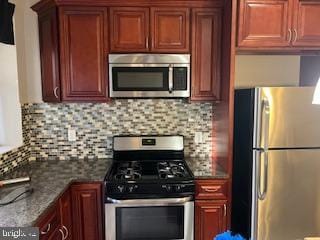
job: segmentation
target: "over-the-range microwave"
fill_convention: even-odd
[[[190,54],[109,54],[109,83],[110,97],[117,98],[186,98],[190,96]]]

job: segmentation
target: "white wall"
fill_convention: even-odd
[[[34,4],[40,0],[15,0],[16,8],[15,16],[16,28],[16,39],[18,62],[18,70],[20,93],[21,103],[33,103],[42,102],[41,83],[40,51],[39,50],[38,23],[37,15],[30,7]]]
[[[14,148],[22,145],[22,131],[21,110],[19,96],[18,78],[17,71],[17,63],[16,46],[4,44],[0,43],[0,147],[0,153],[4,150],[3,146],[10,147]]]
[[[273,56],[267,55],[237,55],[236,58],[235,81],[235,88],[246,88],[260,86],[299,86],[300,64],[300,56]]]

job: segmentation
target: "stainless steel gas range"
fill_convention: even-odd
[[[184,159],[184,153],[183,136],[118,136],[114,137],[113,148],[113,163],[105,179],[105,212],[106,240],[157,240],[194,240],[194,193],[195,189],[194,178]]]

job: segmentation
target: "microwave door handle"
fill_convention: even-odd
[[[173,91],[173,67],[170,63],[169,68],[169,74],[168,78],[170,79],[168,79],[169,83],[168,81],[169,85],[169,93],[172,93]]]

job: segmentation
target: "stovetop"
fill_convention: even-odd
[[[183,136],[178,136],[114,136],[113,155],[114,159],[111,167],[105,178],[106,194],[106,198],[124,199],[139,198],[153,198],[191,196],[194,194],[194,176],[184,160],[183,143]]]
[[[157,182],[162,181],[179,182],[187,180],[192,180],[193,176],[191,172],[184,161],[185,160],[171,160],[167,161],[163,160],[146,160],[144,161],[120,161],[114,162],[108,175],[106,180],[110,182],[131,182],[148,183],[156,181]]]

